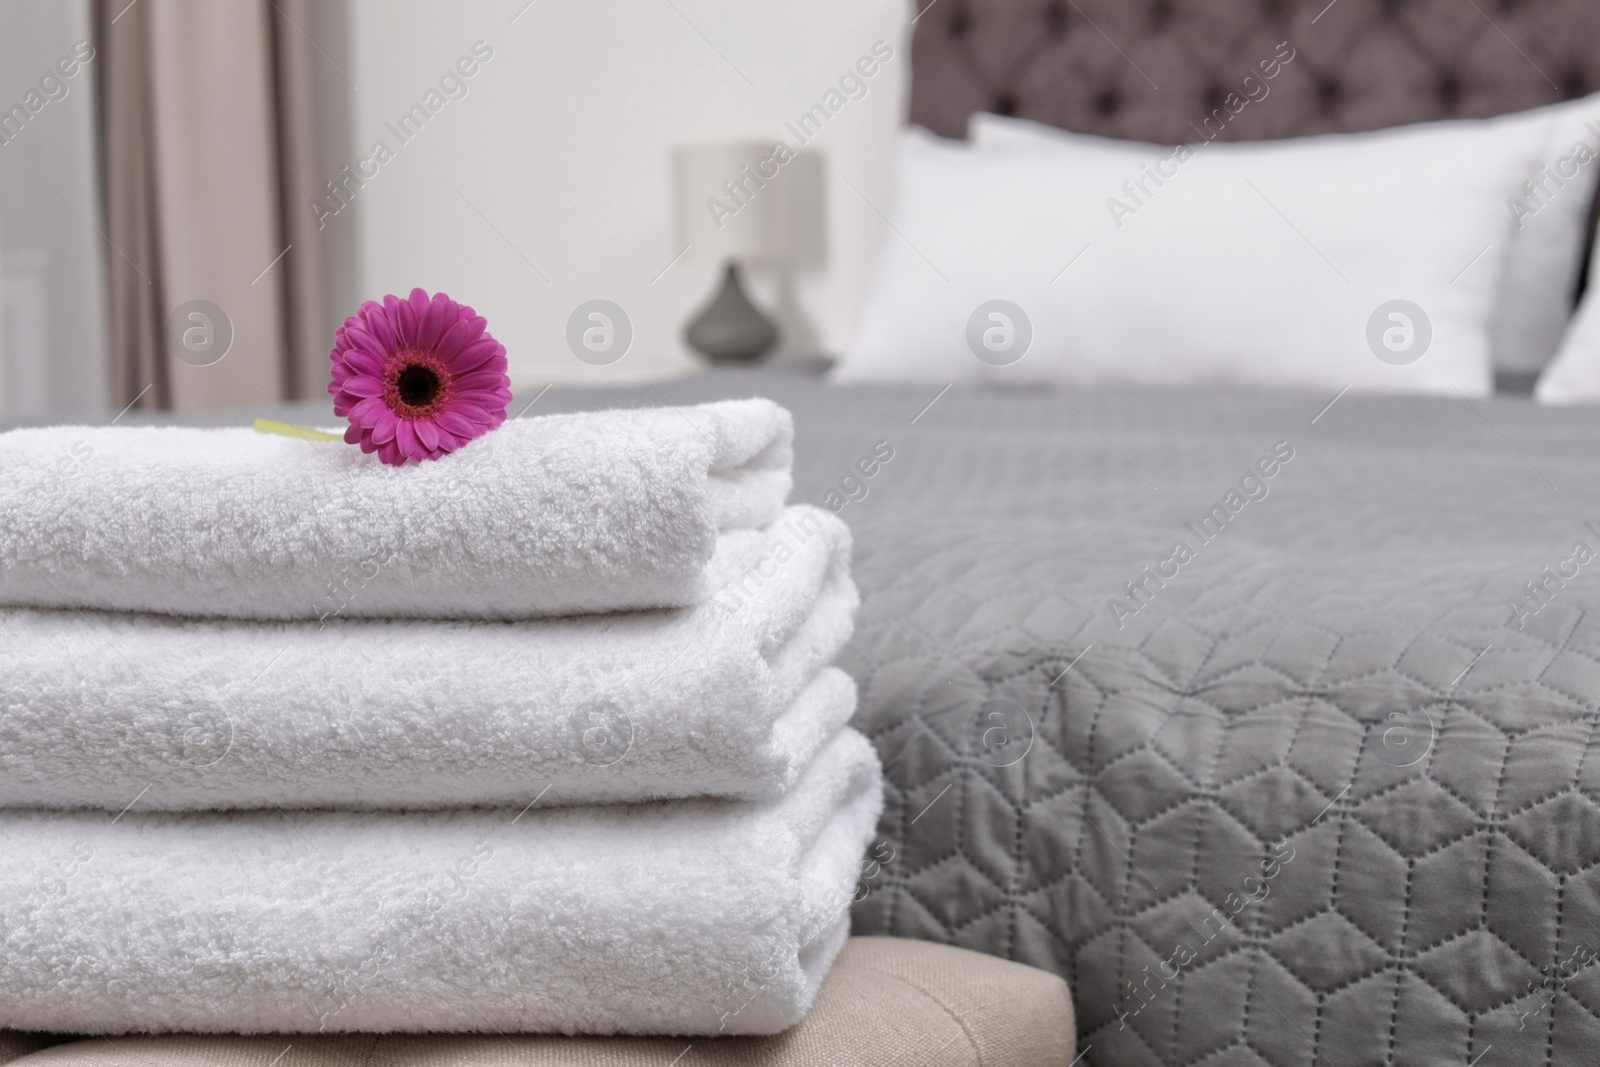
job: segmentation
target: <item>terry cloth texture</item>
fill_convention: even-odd
[[[687,1034],[774,1034],[801,1020],[845,939],[863,855],[883,806],[881,769],[871,743],[847,728],[834,738],[785,797],[765,804],[707,800],[553,810],[488,809],[417,813],[234,813],[212,815],[0,812],[0,1028],[54,1032],[521,1032]]]
[[[312,442],[240,429],[55,427],[0,434],[0,603],[15,606],[106,609],[262,619],[313,619],[334,616],[508,619],[691,605],[708,594],[704,574],[720,530],[763,527],[776,518],[791,487],[793,420],[771,401],[756,399],[689,407],[600,412],[515,420],[441,460],[395,469],[341,442]]]
[[[676,1062],[679,1067],[871,1067],[902,1063],[928,1067],[1068,1067],[1075,1057],[1072,1008],[1066,982],[1049,973],[956,948],[903,939],[855,938],[846,943],[806,1019],[781,1035],[706,1039],[508,1035],[371,1035],[328,1037],[150,1036],[80,1039],[15,1062],[15,1067],[440,1067],[665,1067]]]
[[[765,530],[725,532],[710,572],[718,595],[694,608],[510,623],[366,620],[278,623],[27,609],[0,612],[0,807],[125,808],[138,796],[138,811],[234,808],[424,808],[453,806],[599,803],[710,795],[768,798],[782,793],[855,710],[855,684],[829,664],[851,635],[858,594],[849,577],[850,535],[843,522],[819,508],[797,505]]]

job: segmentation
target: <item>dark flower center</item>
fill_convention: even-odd
[[[411,407],[419,408],[426,407],[437,399],[443,384],[438,374],[428,366],[417,364],[411,364],[402,368],[395,380],[396,391],[401,402]]]

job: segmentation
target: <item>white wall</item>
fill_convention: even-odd
[[[877,210],[887,210],[895,129],[903,122],[909,74],[904,0],[605,0],[455,0],[353,0],[349,79],[355,83],[352,164],[383,141],[394,153],[326,224],[357,226],[359,289],[367,297],[424,286],[474,305],[509,351],[513,381],[519,388],[554,380],[614,380],[681,373],[698,365],[679,339],[683,325],[711,291],[717,264],[691,252],[667,270],[680,248],[673,221],[669,149],[676,143],[733,138],[796,139],[783,125],[819,101],[880,40],[894,55],[867,83],[867,95],[844,103],[808,147],[825,157],[828,262],[797,279],[797,301],[825,350],[839,351],[847,340],[883,226]],[[565,346],[566,319],[576,306],[595,297],[615,301],[633,320],[634,340],[626,358],[609,368],[581,363]],[[467,96],[444,103],[414,139],[404,143],[386,126],[436,87],[440,76],[481,39],[494,53],[466,83]],[[758,299],[772,300],[771,279],[757,279]]]

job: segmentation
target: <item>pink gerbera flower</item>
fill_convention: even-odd
[[[484,318],[440,292],[431,297],[419,287],[404,299],[389,294],[381,304],[369,300],[335,332],[335,346],[330,353],[333,377],[326,390],[333,397],[335,413],[350,420],[344,439],[388,464],[401,465],[408,459],[437,459],[503,423],[510,394],[505,348],[486,332]]]

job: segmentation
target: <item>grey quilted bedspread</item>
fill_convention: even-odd
[[[945,941],[1049,968],[1073,983],[1087,1065],[1592,1065],[1600,1054],[1600,724],[1600,445],[1600,412],[1542,410],[1523,400],[1392,399],[1244,393],[832,389],[796,376],[734,374],[610,394],[552,390],[539,410],[765,393],[793,408],[798,426],[797,498],[836,507],[856,532],[856,578],[866,601],[845,664],[863,686],[858,723],[880,746],[890,783],[888,808],[855,910],[856,931]]]
[[[1600,413],[1542,410],[1523,400],[1385,399],[1288,394],[950,390],[924,411],[937,389],[834,390],[805,381],[733,375],[644,390],[638,400],[766,392],[797,412],[798,498],[837,507],[856,533],[856,578],[866,599],[845,665],[863,685],[858,723],[879,745],[892,786],[875,863],[864,872],[856,931],[940,940],[1032,963],[1068,977],[1078,1000],[1084,1063],[1099,1065],[1590,1065],[1600,1058],[1600,829],[1600,611],[1600,477]]]

